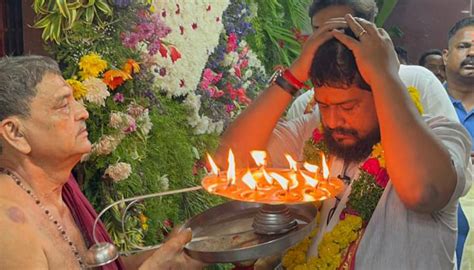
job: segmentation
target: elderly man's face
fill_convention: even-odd
[[[455,77],[462,80],[466,80],[466,79],[470,81],[474,80],[474,26],[468,26],[461,29],[454,35],[450,41],[449,46],[449,50],[444,52],[444,58],[446,65],[446,70],[449,75]]]
[[[357,87],[353,86],[347,89],[342,89],[325,86],[315,89],[315,98],[318,103],[323,127],[325,140],[331,153],[348,161],[360,161],[367,157],[371,151],[373,145],[380,141],[380,133],[372,93]]]
[[[82,154],[87,153],[91,150],[91,144],[88,138],[85,121],[89,116],[83,105],[74,99],[72,89],[61,76],[51,73],[47,73],[36,87],[37,91],[37,95],[32,99],[30,107],[31,109],[30,117],[24,120],[25,136],[31,148],[31,156],[38,158],[42,158],[43,156],[61,159],[67,159],[73,157],[80,158]]]

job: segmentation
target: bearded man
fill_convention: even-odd
[[[298,160],[303,161],[303,147],[313,132],[321,126],[330,155],[330,171],[333,178],[338,176],[347,183],[345,190],[335,198],[324,201],[320,210],[321,214],[320,225],[308,254],[319,263],[329,256],[333,267],[337,269],[341,266],[356,269],[455,269],[456,215],[458,200],[469,190],[471,183],[470,150],[471,144],[469,135],[459,123],[440,116],[433,118],[421,116],[419,102],[414,103],[399,75],[399,64],[391,41],[387,33],[370,22],[348,14],[343,18],[334,18],[327,20],[315,31],[305,44],[301,54],[289,68],[250,106],[246,109],[224,133],[217,156],[220,164],[224,165],[227,151],[231,147],[239,164],[244,166],[249,163],[251,150],[266,148],[275,167],[287,167],[283,154],[288,153]],[[380,195],[367,194],[367,204],[374,205],[370,211],[352,211],[354,204],[352,190],[353,185],[364,185],[363,173],[369,157],[375,155],[384,158],[377,161],[377,170],[384,169],[389,176],[389,183],[377,183],[382,190]],[[315,87],[315,99],[318,105],[320,117],[304,116],[288,121],[278,121],[300,86],[310,77]],[[318,247],[327,244],[322,238],[344,222],[349,214],[349,220],[363,220],[356,229],[355,239],[339,239],[348,244],[334,254],[327,254],[333,249],[322,249],[329,252],[318,254]],[[365,197],[357,203],[363,206]],[[375,145],[378,150],[377,154],[372,150]]]

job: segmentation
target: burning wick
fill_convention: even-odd
[[[297,171],[297,163],[289,154],[285,154],[285,156],[289,164],[290,169],[295,172]]]
[[[258,194],[257,183],[249,169],[248,169],[246,173],[242,178],[242,182],[246,184],[251,190],[253,190],[252,194],[254,199],[256,200],[258,196]]]
[[[236,177],[235,166],[235,160],[234,155],[231,149],[229,149],[228,160],[228,164],[227,177],[228,183],[227,187],[231,187],[230,186],[235,184]]]
[[[321,153],[322,157],[323,176],[324,179],[329,182],[329,169],[327,165],[324,153]]]
[[[272,178],[273,178],[279,183],[282,188],[282,189],[287,191],[288,194],[289,190],[289,181],[284,177],[277,173],[271,172],[270,174]]]
[[[319,184],[319,181],[315,179],[319,178],[318,177],[318,173],[319,167],[316,165],[315,165],[305,162],[303,165],[304,168],[308,171],[314,174],[314,178],[312,178],[301,172],[301,174],[309,185],[314,187],[317,188]],[[313,182],[314,181],[316,182]]]
[[[264,151],[260,151],[254,150],[256,151],[251,151],[251,155],[254,160],[256,164],[259,168],[264,176],[264,177],[268,184],[272,185],[273,184],[273,180],[271,176],[267,173],[265,169],[266,161],[266,152]]]
[[[210,165],[211,167],[212,173],[216,175],[217,176],[219,176],[220,172],[219,168],[217,166],[210,155],[207,152],[207,157]]]

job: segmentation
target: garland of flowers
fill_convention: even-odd
[[[389,176],[385,167],[385,161],[383,148],[380,142],[373,146],[372,151],[368,159],[362,164],[358,178],[354,180],[349,198],[345,208],[339,217],[340,221],[330,232],[325,233],[318,247],[318,256],[307,259],[306,256],[310,241],[314,236],[317,231],[317,229],[304,241],[288,251],[283,257],[282,262],[286,269],[292,270],[315,269],[338,269],[343,261],[348,264],[352,259],[347,257],[352,252],[351,256],[355,256],[358,242],[360,241],[364,231],[380,199],[389,180]],[[305,156],[306,160],[314,160],[314,153],[322,153],[327,154],[327,147],[324,142],[320,126],[313,131],[312,137],[304,147],[313,149],[305,149],[304,153],[311,156]],[[408,92],[419,113],[423,114],[423,108],[418,90],[414,87],[410,85]]]

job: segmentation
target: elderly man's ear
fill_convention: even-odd
[[[0,126],[0,133],[6,145],[3,145],[4,151],[6,147],[12,147],[16,150],[26,155],[31,152],[31,147],[26,137],[25,136],[23,124],[20,119],[16,118],[8,118],[1,121]]]

